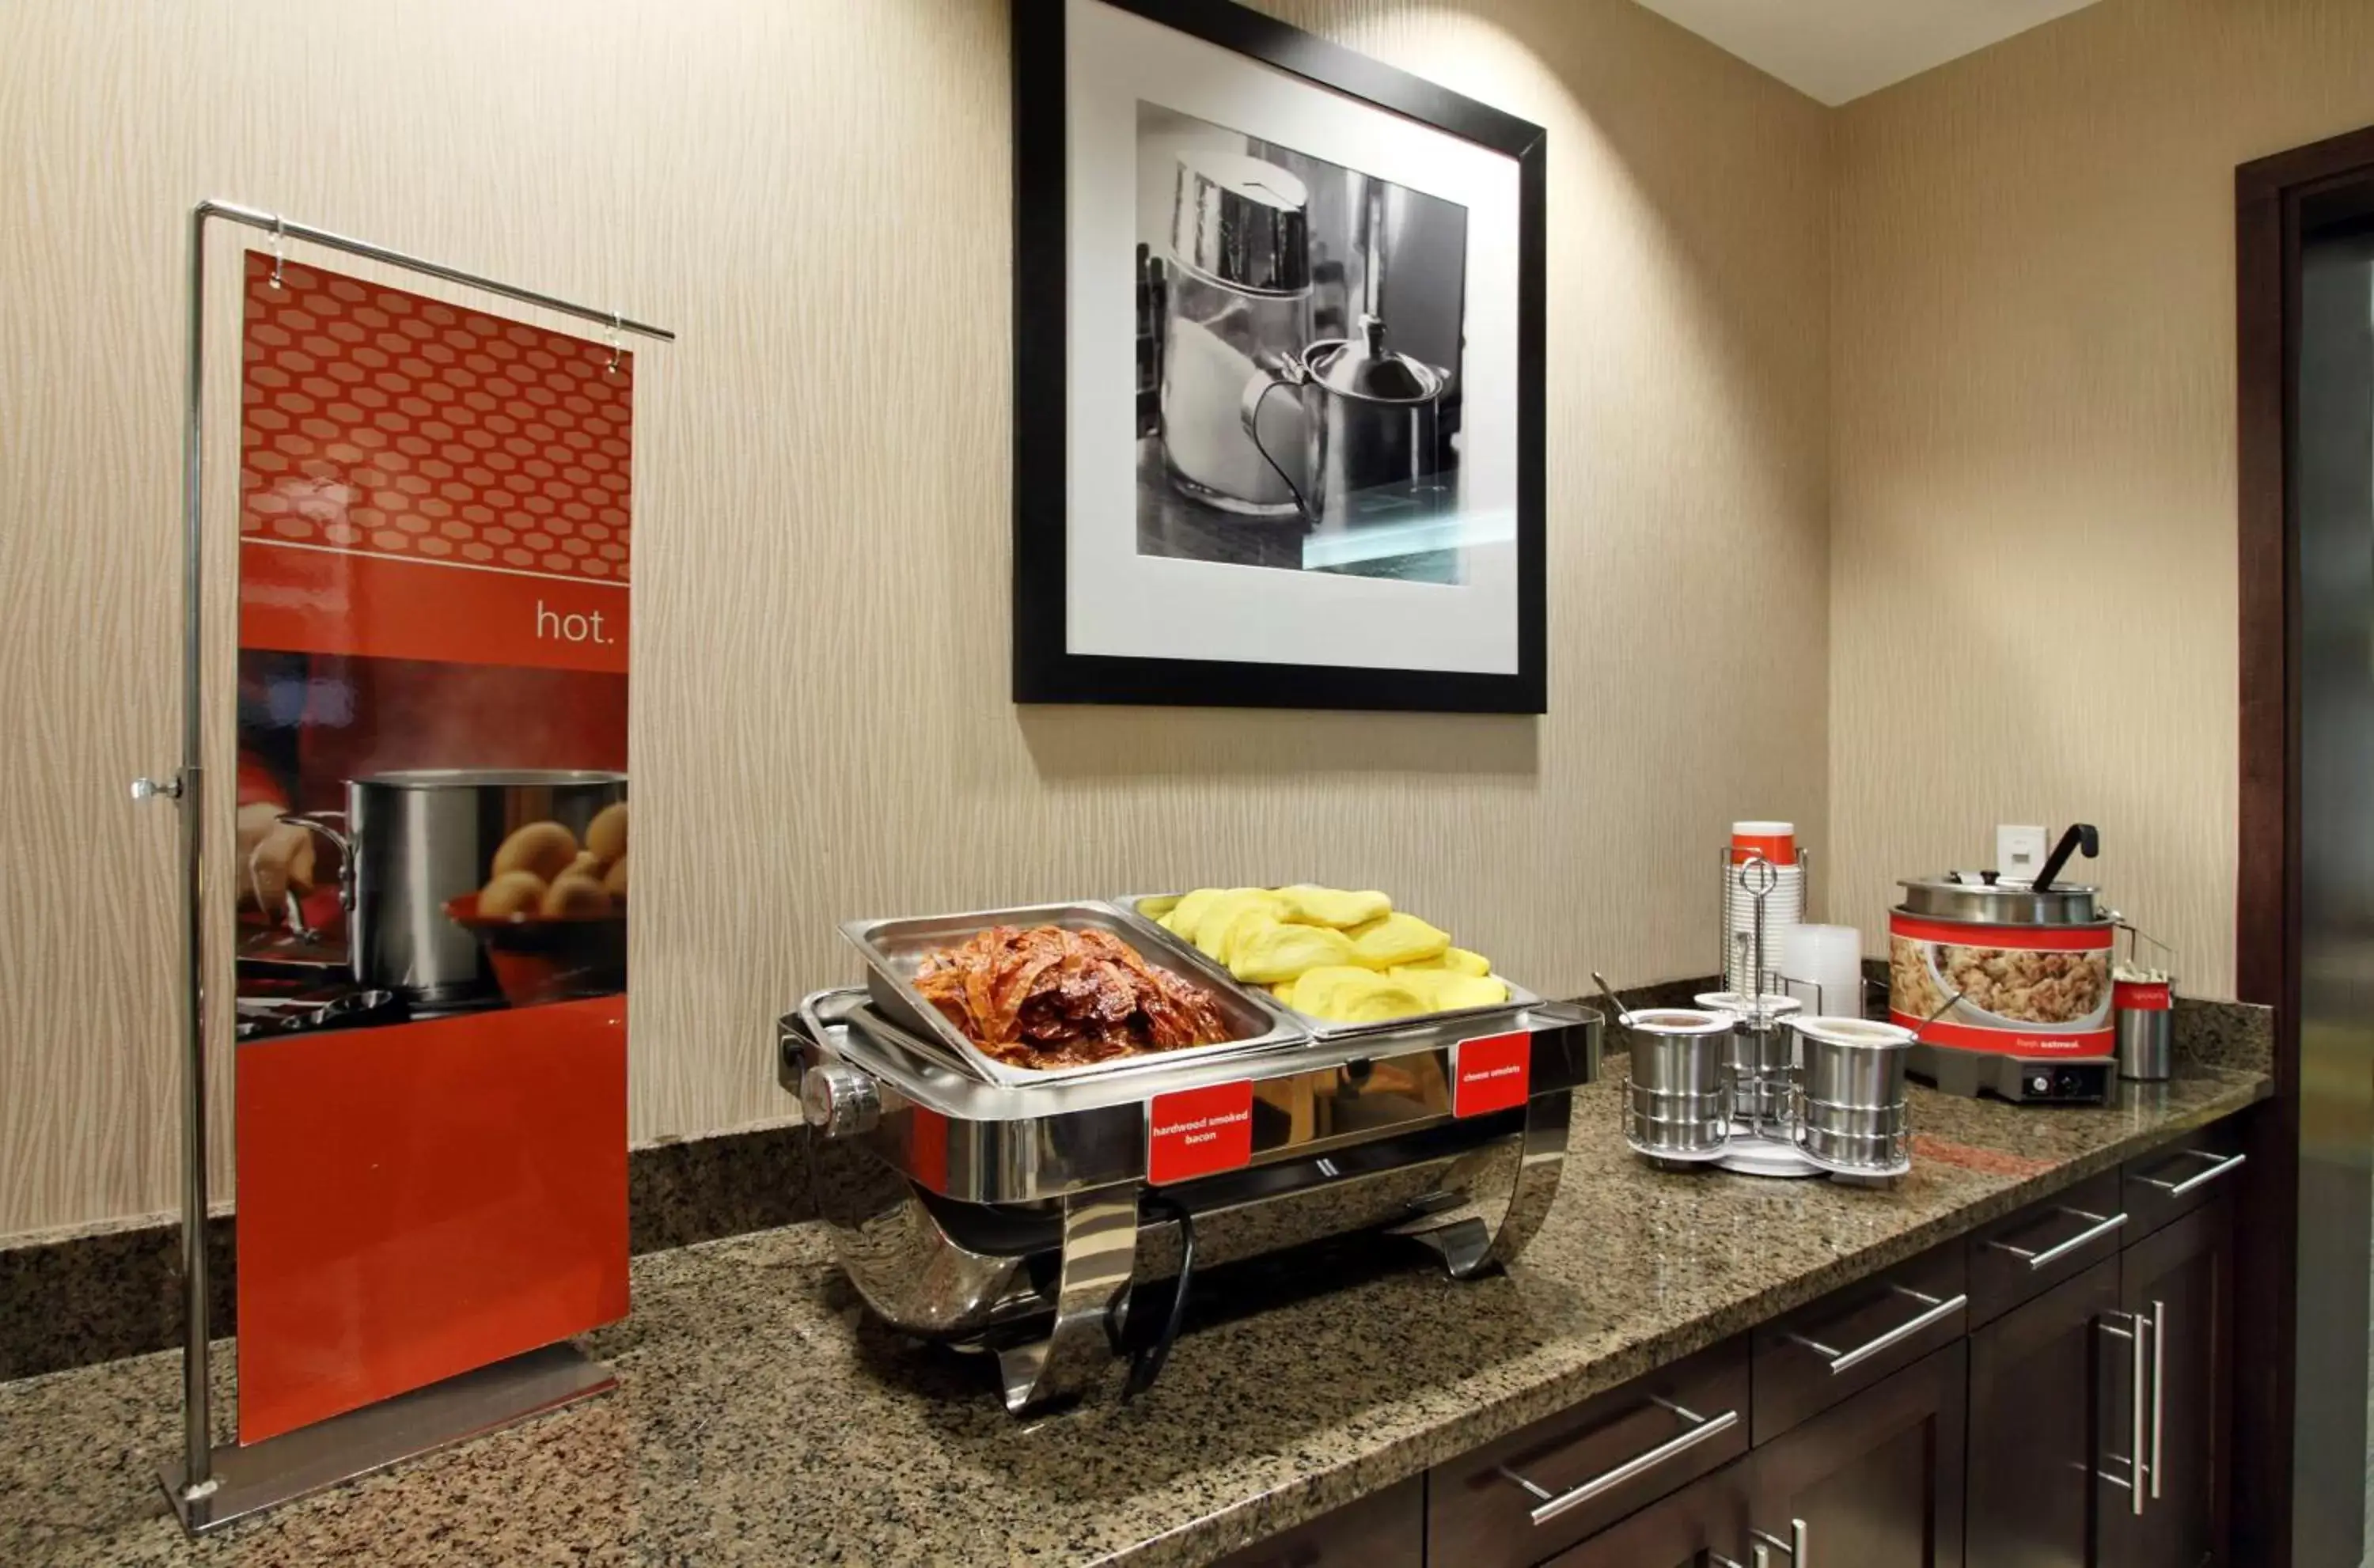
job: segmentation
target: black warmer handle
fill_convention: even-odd
[[[2093,859],[2098,854],[2098,836],[2097,827],[2089,824],[2074,824],[2066,829],[2035,878],[2032,886],[2039,893],[2047,891],[2074,853],[2081,851],[2086,858]]]

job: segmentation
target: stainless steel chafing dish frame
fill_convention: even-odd
[[[1305,1036],[1270,998],[1245,989],[1191,950],[1187,963],[1171,943],[1148,942],[1144,926],[1106,903],[1080,900],[928,917],[863,919],[842,922],[840,932],[866,961],[870,996],[878,1010],[909,1032],[929,1036],[946,1057],[982,1082],[1008,1087],[1023,1087],[1119,1075],[1302,1042]],[[986,1053],[913,987],[912,975],[924,953],[958,944],[981,931],[1001,926],[1026,928],[1045,925],[1071,930],[1099,930],[1127,943],[1148,965],[1169,972],[1207,994],[1238,1036],[1225,1042],[1137,1054],[1087,1065],[1042,1069],[1017,1067]]]
[[[899,1329],[997,1355],[1005,1405],[1017,1414],[1092,1391],[1111,1380],[1133,1284],[1178,1273],[1193,1220],[1200,1259],[1218,1263],[1334,1235],[1377,1230],[1422,1243],[1459,1279],[1515,1257],[1531,1238],[1553,1199],[1566,1151],[1572,1090],[1597,1077],[1601,1018],[1573,1004],[1538,1004],[1481,1030],[1466,1020],[1427,1019],[1398,1031],[1189,1060],[1163,1052],[1142,1072],[1001,1085],[969,1076],[852,989],[815,993],[781,1024],[778,1079],[801,1095],[817,1199],[843,1269],[874,1312]],[[1164,1188],[1147,1183],[1148,1102],[1153,1095],[1243,1079],[1254,1083],[1253,1150],[1250,1165]],[[1451,1053],[1463,1040],[1520,1031],[1532,1036],[1528,1096],[1522,1105],[1463,1120],[1451,1115]]]
[[[1507,1000],[1485,1006],[1444,1011],[1370,1023],[1349,1023],[1322,1018],[1280,1002],[1275,1003],[1276,1012],[1316,1039],[1332,1040],[1400,1032],[1411,1025],[1450,1022],[1472,1024],[1546,1005],[1545,998],[1495,970],[1493,975],[1510,989]],[[1142,905],[1166,899],[1175,903],[1184,893],[1141,893],[1114,895],[1110,902],[1135,927],[1169,952],[1195,964],[1203,974],[1216,977],[1231,987],[1268,995],[1265,989],[1235,979],[1226,968],[1144,911]]]

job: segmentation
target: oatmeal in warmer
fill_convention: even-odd
[[[1922,1017],[1932,1014],[1957,990],[1965,1005],[2002,1018],[2040,1024],[2072,1024],[2088,1020],[2101,1009],[2110,989],[2108,953],[2008,949],[1925,942],[1898,936],[1891,940],[1891,1001],[1897,1011]],[[1941,990],[1929,961],[1933,950],[1945,986]]]

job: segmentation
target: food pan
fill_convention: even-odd
[[[1158,1064],[1171,1064],[1308,1042],[1308,1036],[1272,999],[1240,986],[1191,949],[1183,959],[1176,947],[1105,903],[1084,901],[919,918],[847,921],[839,929],[866,960],[870,998],[891,1021],[946,1047],[986,1082],[1017,1086],[1105,1076]],[[1047,1069],[1017,1068],[984,1052],[914,989],[911,979],[928,953],[958,944],[981,930],[1002,925],[1024,928],[1047,925],[1075,931],[1100,930],[1127,943],[1150,965],[1175,975],[1208,994],[1224,1020],[1240,1037],[1214,1045],[1150,1052],[1085,1066]]]
[[[1209,958],[1199,949],[1157,923],[1158,919],[1178,902],[1183,894],[1123,894],[1111,900],[1143,935],[1194,965],[1197,975],[1222,977],[1232,989],[1246,990],[1268,999],[1275,1012],[1315,1038],[1333,1040],[1350,1036],[1400,1032],[1446,1023],[1510,1016],[1545,1002],[1541,996],[1495,970],[1510,992],[1507,1001],[1484,1007],[1443,1011],[1372,1023],[1353,1024],[1322,1019],[1287,1006],[1263,989],[1235,981],[1225,966]]]

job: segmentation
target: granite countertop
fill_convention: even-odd
[[[1337,1288],[1193,1327],[1147,1398],[1019,1424],[1005,1415],[972,1363],[903,1341],[865,1316],[833,1267],[823,1230],[798,1225],[639,1258],[632,1318],[592,1339],[621,1375],[618,1392],[189,1543],[169,1517],[152,1473],[178,1444],[178,1357],[156,1354],[0,1387],[0,1562],[56,1564],[528,1563],[1193,1563],[1322,1513],[1807,1300],[2268,1094],[2258,1071],[2187,1065],[2177,1079],[2107,1109],[2035,1109],[1915,1092],[1916,1169],[1891,1190],[1650,1170],[1621,1145],[1615,1081],[1579,1092],[1571,1152],[1557,1206],[1510,1274],[1459,1285],[1423,1267],[1356,1270]]]

